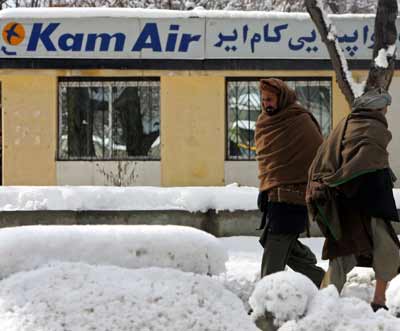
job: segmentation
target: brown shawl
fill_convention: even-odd
[[[345,220],[340,220],[337,199],[337,187],[346,183],[353,179],[366,173],[389,167],[388,155],[386,148],[391,139],[391,135],[384,115],[381,111],[367,110],[357,110],[350,114],[339,123],[335,129],[320,147],[309,171],[309,182],[307,190],[307,202],[311,219],[317,221],[324,235],[335,240],[340,240],[343,236],[341,224]],[[357,213],[353,213],[351,222],[362,224],[362,220],[355,219]]]
[[[278,103],[279,112],[271,117],[264,110],[259,116],[256,123],[255,136],[255,140],[259,172],[258,176],[260,180],[260,191],[268,190],[277,186],[290,184],[307,183],[307,178],[308,170],[318,148],[322,142],[322,137],[319,125],[311,113],[307,111],[296,102],[296,96],[294,91],[288,88],[286,84],[278,79],[268,79],[269,83],[275,87],[280,91]]]

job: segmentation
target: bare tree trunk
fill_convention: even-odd
[[[393,76],[395,64],[395,45],[397,37],[396,20],[398,11],[397,0],[379,0],[378,4],[377,13],[375,20],[375,42],[373,54],[373,60],[376,59],[380,52],[386,51],[392,46],[394,54],[388,53],[387,58],[388,63],[387,67],[382,67],[374,60],[371,69],[370,69],[366,85],[366,90],[367,90],[377,87],[381,87],[388,90]]]
[[[395,61],[395,44],[397,36],[396,21],[398,11],[397,4],[397,0],[379,0],[375,22],[375,42],[373,54],[373,60],[364,91],[366,91],[377,87],[381,87],[387,90],[391,82],[393,74]],[[347,101],[351,106],[356,95],[353,89],[354,83],[345,58],[338,42],[335,30],[329,19],[324,14],[316,0],[305,0],[305,4],[308,11],[318,30],[322,40],[325,44],[329,53],[332,63],[333,68],[336,74],[338,84]],[[387,61],[387,66],[384,62]]]
[[[305,0],[306,7],[319,32],[322,40],[326,46],[331,59],[333,68],[336,73],[336,78],[339,86],[346,98],[347,102],[351,105],[354,99],[354,92],[351,86],[351,77],[349,77],[348,72],[347,63],[341,55],[341,49],[334,33],[333,25],[329,22],[322,9],[318,5],[317,0]]]

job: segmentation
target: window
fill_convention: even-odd
[[[143,79],[122,79],[102,80],[65,78],[59,80],[59,134],[58,157],[62,160],[91,159],[101,160],[112,159],[133,159],[160,160],[160,116],[159,93],[160,87],[159,80]]]
[[[227,79],[227,160],[255,160],[255,150],[254,133],[256,120],[261,110],[259,87],[259,78]],[[295,90],[299,101],[304,107],[312,112],[321,126],[324,135],[329,134],[332,125],[331,106],[332,95],[331,78],[282,78],[291,88]]]

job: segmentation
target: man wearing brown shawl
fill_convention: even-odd
[[[305,230],[307,223],[307,210],[305,204],[305,193],[309,167],[322,140],[321,132],[318,124],[312,115],[297,103],[295,92],[288,87],[284,82],[278,79],[271,78],[260,80],[260,88],[262,103],[262,111],[256,122],[255,139],[260,181],[258,204],[263,214],[262,228],[264,228],[260,241],[264,249],[261,270],[262,277],[278,271],[283,271],[287,264],[294,270],[307,276],[319,287],[325,272],[316,265],[317,261],[315,256],[308,247],[304,245],[298,240],[299,234]]]
[[[381,89],[375,89],[367,92],[355,100],[350,114],[341,121],[319,149],[310,169],[307,196],[310,217],[318,223],[326,238],[323,250],[323,258],[331,261],[324,282],[334,284],[340,293],[346,280],[346,274],[356,265],[371,266],[375,269],[376,283],[375,293],[371,306],[374,311],[381,308],[388,309],[385,305],[385,292],[387,284],[397,273],[400,265],[399,250],[399,242],[390,222],[399,220],[392,190],[394,177],[389,166],[387,146],[391,139],[385,115],[392,98],[387,92]]]

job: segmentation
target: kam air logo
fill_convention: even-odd
[[[132,43],[127,41],[129,36],[125,32],[105,33],[87,33],[83,32],[67,33],[59,22],[45,23],[33,23],[29,36],[26,36],[25,28],[21,23],[11,22],[5,25],[2,31],[3,40],[6,46],[1,46],[1,51],[6,55],[16,55],[16,52],[8,50],[7,48],[17,46],[27,39],[25,52],[29,52],[31,55],[49,53],[64,53],[122,52],[139,52],[146,50],[156,53],[168,52],[185,53],[189,51],[190,46],[194,43],[200,44],[201,34],[182,33],[181,29],[181,25],[174,23],[169,25],[166,38],[162,38],[159,29],[158,24],[154,22],[144,24],[136,39]]]
[[[19,23],[13,22],[9,22],[11,23],[6,24],[2,31],[2,38],[6,45],[15,46],[19,45],[25,38],[25,29],[23,25]],[[16,55],[16,52],[8,51],[5,45],[0,48],[2,52],[7,55]]]

